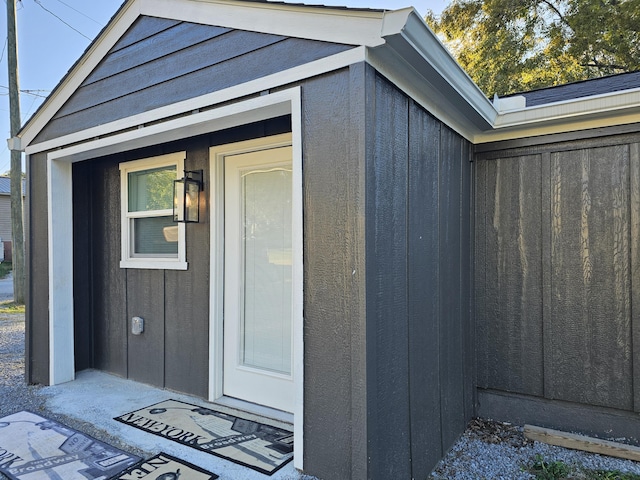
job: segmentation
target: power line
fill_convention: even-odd
[[[52,90],[32,89],[23,89],[25,90],[20,90],[20,93],[22,93],[33,96],[43,98],[47,98],[47,95],[42,95],[39,93],[50,93],[51,91]],[[0,88],[9,89],[7,86],[1,85],[0,84]],[[7,93],[2,93],[1,95],[7,95]]]
[[[100,26],[104,26],[101,23],[77,9],[61,0],[56,0],[60,3],[64,5],[70,9],[73,10],[88,19]]]
[[[85,38],[90,41],[92,41],[92,39],[87,36],[68,23],[60,17],[53,12],[42,5],[41,0],[34,0],[34,2],[38,5],[44,10],[56,18],[64,24]]]

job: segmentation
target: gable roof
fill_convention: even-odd
[[[417,97],[425,97],[418,103],[427,104],[434,114],[447,117],[446,122],[459,131],[482,131],[490,125],[496,110],[448,53],[413,7],[391,11],[318,6],[241,0],[127,0],[57,87],[19,133],[16,146],[34,152],[34,139],[139,17],[148,16],[289,37],[350,45],[358,49],[349,56],[329,64],[327,68],[336,69],[360,62],[368,62],[390,77],[398,76],[399,71],[405,78],[406,88],[413,90]],[[422,88],[425,75],[436,85],[448,88],[448,95]],[[61,145],[46,144],[41,147],[56,148]]]
[[[0,195],[6,196],[10,196],[11,192],[11,177],[7,176],[0,176]],[[26,181],[23,177],[22,184],[23,196],[26,191]]]
[[[592,95],[548,104],[548,97],[539,99],[541,103],[504,107],[504,102],[490,102],[458,64],[413,8],[406,8],[392,11],[269,2],[260,0],[127,0],[112,19],[12,142],[14,147],[32,153],[57,148],[124,130],[138,128],[149,117],[160,120],[192,108],[194,102],[180,102],[171,109],[159,108],[146,112],[146,116],[135,115],[126,122],[111,122],[95,128],[88,128],[80,134],[39,142],[36,137],[66,103],[139,17],[147,16],[296,38],[350,45],[353,49],[329,57],[306,72],[292,69],[289,75],[281,75],[282,81],[272,78],[269,89],[284,85],[283,81],[294,82],[315,75],[361,62],[367,62],[435,116],[474,143],[549,133],[563,129],[579,129],[618,124],[640,122],[640,92],[626,89],[611,93],[607,99]]]
[[[10,177],[0,176],[0,195],[9,195],[11,191],[10,184]]]

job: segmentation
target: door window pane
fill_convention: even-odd
[[[244,365],[287,374],[291,374],[292,263],[291,259],[292,217],[291,201],[292,195],[292,177],[290,169],[274,168],[273,169],[244,171],[241,183],[242,247],[244,286],[244,300],[241,333],[242,337],[241,358]]]

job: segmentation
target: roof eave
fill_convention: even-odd
[[[472,140],[477,134],[492,129],[498,113],[494,106],[452,56],[418,13],[412,8],[401,26],[399,21],[385,22],[382,34],[386,44],[370,51],[372,62],[377,67],[384,69],[383,63],[391,64],[394,56],[401,60],[386,72],[380,72],[394,80],[403,75],[408,88],[414,89],[412,97],[439,118],[467,139]],[[387,12],[387,17],[396,12]]]

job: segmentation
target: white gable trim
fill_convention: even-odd
[[[354,45],[376,46],[385,42],[381,39],[382,23],[385,15],[396,14],[402,10],[390,12],[337,9],[329,7],[319,7],[281,4],[264,2],[241,2],[218,0],[139,0],[141,14],[152,16],[258,32],[279,35]]]

